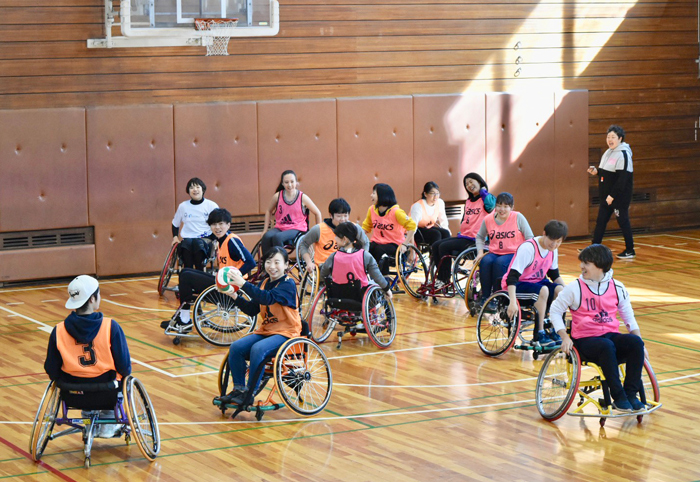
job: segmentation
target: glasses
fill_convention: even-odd
[[[440,192],[438,191],[430,191],[432,192],[428,192],[427,194],[433,196],[439,196],[440,194]]]

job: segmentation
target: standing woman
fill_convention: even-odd
[[[417,224],[416,241],[425,243],[431,246],[435,243],[439,241],[450,237],[451,233],[449,229],[445,208],[445,203],[440,197],[440,193],[438,185],[434,182],[430,181],[425,184],[422,193],[421,199],[412,205],[410,211],[410,216]]]
[[[482,177],[476,173],[468,173],[462,181],[467,194],[467,199],[465,203],[464,214],[460,226],[460,232],[454,237],[439,241],[432,246],[431,256],[433,263],[438,264],[440,259],[447,255],[457,255],[469,247],[475,246],[475,239],[484,218],[493,211],[496,203],[494,196],[488,192],[488,186]],[[451,263],[441,263],[437,278],[439,283],[448,283],[451,271]]]
[[[287,170],[282,173],[280,184],[272,197],[265,215],[265,225],[263,230],[261,247],[263,256],[274,246],[282,246],[291,242],[299,233],[303,233],[309,230],[308,217],[309,212],[313,213],[316,225],[322,221],[322,216],[319,210],[307,195],[297,189],[297,177],[294,171]],[[274,213],[276,227],[269,229],[270,217]]]
[[[387,275],[389,271],[389,266],[381,260],[383,256],[394,257],[399,244],[407,245],[412,244],[417,224],[398,205],[393,189],[387,184],[380,183],[374,185],[371,197],[372,204],[368,210],[367,215],[362,225],[363,230],[370,235],[370,252],[377,262],[383,275]]]
[[[624,130],[619,126],[613,125],[608,128],[607,135],[608,150],[603,154],[598,168],[591,166],[588,170],[589,175],[599,175],[599,193],[600,203],[592,243],[601,245],[607,224],[614,211],[617,215],[617,222],[621,229],[625,242],[625,250],[616,256],[621,259],[631,259],[636,257],[633,239],[632,230],[629,218],[629,208],[632,197],[633,185],[633,176],[632,153],[630,146],[624,141],[625,135]]]

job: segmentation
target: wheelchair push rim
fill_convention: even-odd
[[[332,333],[335,325],[327,313],[326,298],[327,300],[327,288],[325,286],[321,288],[316,296],[307,321],[311,335],[312,340],[320,344],[326,341]]]
[[[428,280],[428,270],[423,257],[420,252],[415,246],[411,245],[406,246],[405,252],[401,254],[401,249],[402,245],[398,245],[395,257],[397,266],[396,267],[400,283],[403,289],[413,297],[419,299],[423,297],[419,290],[423,287]]]
[[[159,278],[158,287],[158,291],[159,295],[163,295],[168,286],[173,273],[175,272],[178,259],[177,254],[177,250],[180,244],[178,243],[172,245],[170,250],[166,258]]]
[[[318,414],[326,407],[332,392],[332,376],[329,363],[326,356],[318,345],[306,338],[293,338],[284,343],[277,352],[274,364],[274,377],[275,387],[286,406],[297,414],[304,416],[312,416]]]
[[[362,313],[365,330],[371,341],[380,349],[384,349],[390,346],[396,335],[396,313],[392,302],[387,298],[379,287],[375,286],[370,286],[365,293],[362,305]]]
[[[494,357],[499,356],[509,351],[514,345],[520,326],[520,313],[516,314],[513,320],[509,319],[507,315],[507,308],[510,301],[508,295],[502,292],[497,292],[490,296],[486,301],[479,314],[476,327],[478,345],[484,354]]]
[[[160,438],[159,429],[155,412],[151,401],[142,383],[136,378],[130,375],[123,381],[123,387],[124,407],[131,431],[143,456],[150,461],[154,461],[160,450]]]
[[[474,260],[476,259],[477,251],[475,247],[468,248],[458,255],[454,263],[452,277],[455,289],[459,296],[464,298],[467,290],[468,284],[472,277],[471,274],[475,266]]]
[[[564,354],[559,347],[551,352],[544,361],[538,376],[536,390],[536,403],[538,411],[543,418],[549,421],[554,421],[562,417],[569,409],[576,397],[579,388],[581,371],[580,359],[577,350],[572,347],[568,355]]]
[[[314,303],[319,287],[319,267],[314,265],[314,269],[305,271],[300,284],[299,293],[299,303],[300,313],[302,320],[306,321],[313,307]]]
[[[34,461],[39,461],[48,443],[54,427],[60,405],[60,392],[54,381],[51,381],[46,388],[36,414],[30,437],[29,453]]]
[[[195,327],[200,336],[208,342],[217,346],[228,346],[233,342],[255,329],[256,318],[247,315],[235,306],[233,298],[224,293],[219,292],[215,286],[210,286],[197,297],[192,309],[192,316]],[[240,289],[237,294],[245,299],[250,300],[249,296]]]

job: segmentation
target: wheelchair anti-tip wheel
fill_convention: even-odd
[[[177,243],[172,245],[170,250],[166,258],[160,274],[158,285],[158,291],[159,295],[163,295],[168,286],[173,273],[177,272],[178,254],[177,254],[179,243]]]
[[[560,348],[555,349],[547,356],[539,373],[536,388],[536,405],[541,416],[548,421],[555,421],[564,415],[568,410],[576,397],[580,383],[581,367],[580,359],[577,351],[573,346],[568,355],[562,352]]]
[[[406,246],[405,252],[401,253],[401,245],[399,245],[396,252],[396,268],[402,288],[413,297],[419,299],[423,297],[418,290],[428,280],[428,268],[423,257],[417,248],[412,245]]]
[[[125,412],[133,435],[141,452],[148,461],[154,461],[160,450],[160,434],[155,412],[151,401],[142,383],[136,378],[130,375],[123,382],[123,392]]]
[[[327,289],[325,286],[321,288],[316,296],[311,308],[307,321],[311,333],[311,337],[315,342],[320,344],[327,340],[332,333],[335,325],[326,312],[326,308]]]
[[[313,341],[306,338],[294,338],[285,342],[278,351],[274,363],[274,377],[275,385],[285,405],[297,414],[304,416],[310,416],[320,413],[326,406],[330,398],[332,390],[332,376],[329,363],[324,353]]]
[[[46,447],[54,427],[55,422],[60,405],[60,391],[56,386],[55,382],[51,381],[46,388],[35,417],[30,437],[29,453],[34,461],[39,461]]]
[[[396,315],[393,303],[383,292],[378,286],[372,285],[366,291],[363,299],[362,308],[362,313],[365,330],[370,339],[378,348],[383,349],[391,345],[396,335]]]
[[[300,284],[299,291],[299,303],[300,313],[302,320],[307,320],[313,306],[319,286],[319,268],[314,265],[314,269],[305,271]]]
[[[216,346],[228,346],[233,342],[252,331],[255,326],[256,318],[247,315],[235,306],[233,298],[217,290],[215,284],[203,290],[197,298],[192,309],[193,322],[197,331],[203,339]],[[249,296],[240,289],[237,294],[245,299],[250,300]]]
[[[493,357],[502,355],[512,348],[519,330],[520,320],[519,314],[516,314],[511,320],[507,314],[507,309],[510,302],[509,296],[503,292],[498,292],[491,295],[486,301],[481,311],[477,320],[477,336],[478,344],[483,353]]]
[[[475,247],[470,247],[459,254],[455,260],[453,267],[453,282],[455,289],[459,296],[464,297],[467,289],[468,282],[471,277],[471,273],[474,267],[474,262],[477,256],[477,251]]]

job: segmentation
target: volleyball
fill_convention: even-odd
[[[218,270],[216,276],[216,286],[217,290],[221,292],[228,293],[238,291],[239,287],[229,284],[232,279],[232,274],[235,273],[240,275],[240,271],[236,268],[230,267],[225,267]]]

